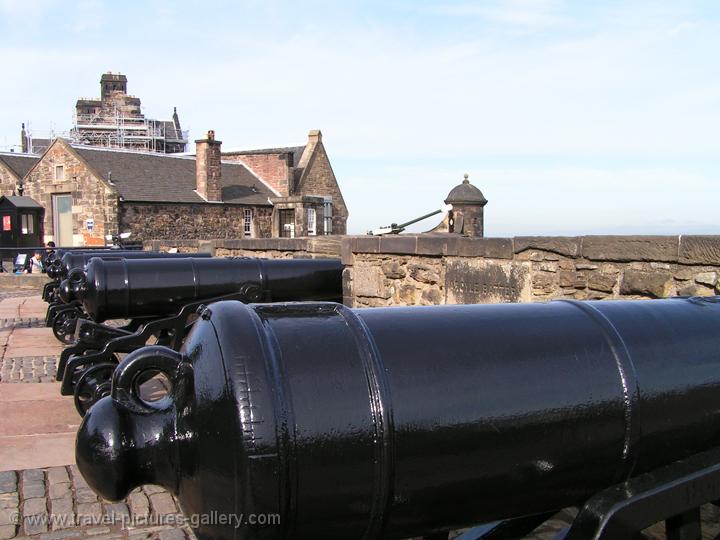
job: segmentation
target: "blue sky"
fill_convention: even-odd
[[[437,208],[466,171],[487,197],[486,228],[487,235],[640,233],[645,234],[720,233],[720,3],[712,1],[643,2],[532,0],[487,1],[305,2],[246,1],[224,2],[0,0],[0,101],[0,148],[17,143],[20,123],[29,121],[35,133],[69,130],[76,98],[97,96],[101,72],[118,70],[128,76],[130,93],[140,96],[147,116],[167,118],[175,105],[192,139],[213,128],[227,150],[303,143],[309,129],[320,128],[349,207],[351,233],[412,218]]]

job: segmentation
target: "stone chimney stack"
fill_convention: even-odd
[[[213,130],[209,130],[205,139],[196,140],[196,191],[204,198],[209,201],[217,202],[221,201],[221,141],[215,140],[215,134]]]
[[[310,130],[308,137],[308,142],[298,164],[294,165],[299,168],[303,168],[307,166],[312,155],[315,149],[318,145],[322,143],[322,134],[320,130]]]
[[[27,153],[28,151],[28,141],[24,123],[22,123],[21,136],[21,149],[22,153]]]

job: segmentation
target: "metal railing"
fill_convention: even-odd
[[[7,272],[15,272],[15,261],[18,255],[25,254],[31,257],[37,252],[44,253],[43,260],[45,260],[47,254],[53,251],[60,250],[92,250],[107,249],[111,248],[127,250],[143,250],[142,244],[132,243],[133,244],[120,245],[112,244],[96,246],[59,246],[51,248],[44,246],[14,247],[0,247],[0,273]],[[5,263],[9,263],[9,270]]]

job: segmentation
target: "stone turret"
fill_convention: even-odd
[[[444,202],[453,206],[444,223],[447,228],[447,232],[473,237],[484,237],[484,208],[488,201],[484,196],[479,188],[469,183],[469,175],[465,174],[462,182],[451,190]]]

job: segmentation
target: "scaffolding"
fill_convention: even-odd
[[[111,114],[101,110],[94,114],[75,114],[70,136],[72,142],[76,144],[110,148],[140,150],[152,152],[167,153],[185,152],[188,140],[188,131],[184,130],[178,133],[173,123],[171,130],[166,127],[173,122],[148,119],[141,115],[127,115],[115,105]]]

